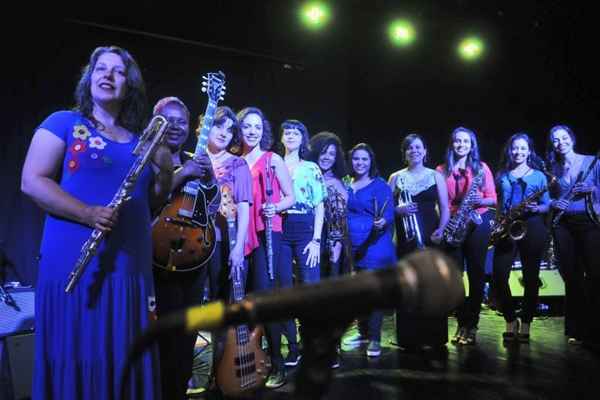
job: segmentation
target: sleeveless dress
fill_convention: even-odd
[[[102,242],[96,255],[87,266],[80,280],[71,293],[65,293],[65,286],[83,245],[92,232],[92,228],[52,215],[47,215],[42,241],[36,296],[35,314],[36,346],[33,399],[113,399],[117,397],[121,375],[130,346],[134,340],[155,318],[155,303],[152,273],[150,215],[148,196],[153,173],[148,165],[140,176],[130,199],[120,210],[118,223]],[[112,199],[135,159],[132,154],[137,138],[128,143],[116,143],[98,134],[90,121],[77,112],[61,111],[51,115],[39,126],[50,131],[66,143],[65,155],[59,184],[63,190],[87,204],[96,205],[107,205]],[[158,375],[157,352],[153,346],[133,368],[126,392],[130,398],[150,400],[160,398],[160,380]]]
[[[425,176],[416,181],[411,174],[405,169],[394,174],[395,180],[395,187],[393,191],[395,204],[398,204],[401,190],[408,191],[412,197],[412,202],[417,203],[419,212],[416,215],[420,230],[421,236],[425,246],[432,246],[431,235],[435,230],[439,223],[439,218],[436,208],[438,198],[438,194],[434,171],[429,169]],[[415,241],[409,242],[405,241],[406,234],[404,228],[401,217],[396,214],[395,219],[397,240],[396,245],[397,256],[399,257],[407,254],[416,248]]]
[[[392,175],[395,182],[394,195],[395,204],[398,204],[400,190],[406,190],[412,197],[412,201],[418,205],[417,219],[422,238],[426,247],[434,247],[430,237],[439,224],[439,218],[436,208],[438,200],[438,194],[434,170],[428,169],[425,175],[416,180],[406,168]],[[437,350],[447,342],[448,334],[448,324],[447,317],[427,317],[400,310],[396,310],[396,336],[397,344],[407,350],[416,350],[425,346],[430,346]],[[400,216],[395,217],[397,237],[396,246],[397,256],[400,258],[408,254],[416,249],[416,239],[408,243],[405,239],[405,231]]]

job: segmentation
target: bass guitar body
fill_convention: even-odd
[[[264,333],[261,327],[259,326],[250,331],[247,325],[227,329],[226,341],[222,358],[218,366],[216,373],[217,384],[224,395],[237,398],[253,398],[256,391],[263,387],[269,372],[269,359],[261,347],[262,338]]]
[[[216,242],[214,221],[209,217],[209,206],[214,203],[218,204],[220,199],[218,186],[215,184],[205,187],[193,180],[187,183],[180,193],[164,208],[154,223],[152,232],[153,246],[153,263],[155,267],[173,272],[183,272],[190,271],[200,268],[208,262],[215,250]]]
[[[256,391],[262,388],[270,371],[270,360],[262,349],[261,345],[264,332],[261,325],[254,327],[251,331],[248,325],[244,324],[227,329],[226,338],[222,357],[215,369],[217,384],[224,395],[235,398],[255,398]],[[232,190],[225,184],[222,188],[220,211],[227,221],[227,233],[230,251],[235,246],[237,233],[236,224],[236,206],[234,202]],[[231,269],[231,280],[232,298],[234,302],[239,302],[245,298],[245,286],[241,271],[235,267]]]

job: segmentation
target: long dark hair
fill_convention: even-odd
[[[118,119],[119,124],[131,132],[138,134],[143,130],[146,121],[147,109],[147,101],[145,85],[140,68],[137,63],[128,51],[116,46],[102,46],[95,49],[90,56],[89,63],[83,69],[74,94],[76,105],[75,109],[95,123],[98,123],[93,116],[93,100],[91,94],[91,75],[94,70],[99,57],[103,54],[108,52],[116,54],[121,58],[126,68],[126,82],[127,88],[125,96],[123,100]]]
[[[410,134],[408,134],[403,140],[401,146],[401,150],[402,154],[401,155],[403,164],[408,166],[408,162],[406,158],[406,152],[409,147],[415,140],[419,140],[422,142],[423,146],[424,149],[427,150],[427,147],[423,138],[421,135],[414,133]],[[427,161],[427,157],[426,155],[423,161],[423,165]]]
[[[576,137],[572,129],[566,125],[560,124],[552,127],[549,132],[546,152],[547,160],[551,166],[552,170],[555,175],[561,174],[564,162],[562,155],[555,151],[553,144],[553,136],[556,131],[560,130],[564,130],[568,133],[571,138],[574,147],[576,143]]]
[[[508,139],[503,148],[500,159],[498,168],[497,179],[506,174],[515,167],[511,157],[512,147],[514,141],[521,139],[528,143],[530,154],[526,162],[530,168],[539,170],[543,172],[545,171],[545,162],[535,153],[533,141],[527,133],[523,132],[519,132],[514,134]]]
[[[241,132],[239,128],[238,120],[235,113],[230,107],[226,106],[220,106],[216,108],[215,113],[213,119],[213,125],[220,125],[224,123],[227,119],[231,119],[233,123],[232,127],[231,127],[233,134],[232,138],[227,147],[226,150],[234,154],[241,154]],[[195,132],[196,132],[197,136],[199,134],[204,121],[204,115],[200,115],[198,119],[198,126]]]
[[[278,152],[281,156],[285,156],[285,147],[282,143],[281,140],[283,137],[284,130],[289,129],[297,129],[301,133],[302,139],[301,144],[299,150],[299,158],[302,160],[307,160],[309,155],[310,149],[309,145],[310,141],[310,136],[308,130],[304,124],[298,120],[288,119],[283,122],[280,127],[280,140],[277,144]]]
[[[237,119],[240,127],[240,132],[244,120],[248,115],[252,114],[256,114],[261,118],[263,126],[263,131],[261,140],[259,145],[260,145],[261,150],[266,151],[270,150],[273,144],[273,140],[270,123],[266,118],[264,114],[259,108],[255,107],[246,107],[239,111],[237,115]]]
[[[449,176],[452,172],[456,163],[454,156],[453,143],[457,134],[462,131],[467,133],[469,135],[471,143],[471,149],[467,157],[466,166],[471,168],[473,176],[476,176],[482,168],[477,140],[475,132],[467,128],[460,126],[452,131],[446,153],[444,169],[446,176]]]
[[[311,150],[308,157],[309,160],[314,162],[319,165],[318,161],[321,154],[326,152],[330,145],[334,146],[336,150],[336,159],[331,169],[335,177],[341,180],[347,173],[346,164],[342,147],[341,141],[337,135],[331,132],[323,131],[313,136],[310,141],[310,148]]]
[[[351,171],[350,175],[353,177],[356,177],[355,171],[352,165],[352,159],[354,152],[360,150],[364,150],[369,154],[371,162],[369,172],[369,177],[372,178],[379,176],[379,172],[377,166],[375,155],[374,151],[370,145],[366,143],[359,143],[352,148],[349,152],[349,162],[351,166]]]

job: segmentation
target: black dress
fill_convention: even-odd
[[[435,171],[428,169],[425,175],[416,180],[404,169],[392,175],[390,180],[394,185],[394,201],[398,204],[401,190],[409,191],[413,202],[418,205],[417,219],[422,240],[426,247],[436,247],[430,237],[439,224],[439,216],[436,208],[438,201],[438,192],[435,177]],[[408,349],[417,349],[427,346],[438,348],[444,346],[448,339],[448,317],[426,317],[400,310],[396,310],[396,338],[398,346]],[[396,231],[396,251],[398,260],[417,249],[416,240],[407,241],[401,216],[395,215]]]

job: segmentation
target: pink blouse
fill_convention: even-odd
[[[474,177],[471,168],[467,167],[466,169],[460,169],[453,171],[450,175],[446,177],[450,213],[455,214],[459,207],[464,196],[469,189],[472,181]],[[495,203],[497,200],[494,178],[490,169],[485,162],[481,162],[484,173],[483,187],[476,191],[485,199],[493,199]],[[480,214],[484,213],[490,208],[486,206],[481,206],[475,210]],[[445,175],[445,165],[437,165],[436,170]]]

